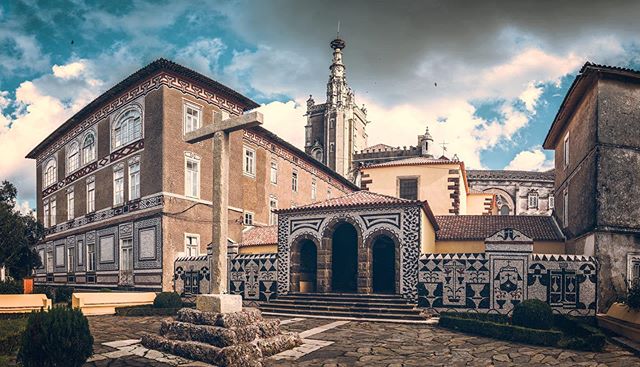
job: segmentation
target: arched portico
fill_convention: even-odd
[[[292,292],[314,292],[319,289],[318,282],[318,255],[319,243],[315,237],[307,235],[302,235],[295,240],[291,248],[291,257],[290,286]]]
[[[400,247],[400,242],[396,234],[386,229],[379,229],[369,235],[364,245],[365,250],[366,278],[365,293],[399,293],[401,274],[400,270],[402,265]]]

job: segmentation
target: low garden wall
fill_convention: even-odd
[[[230,260],[228,269],[229,275],[229,293],[242,295],[244,301],[269,301],[277,297],[277,254],[240,254]]]
[[[178,257],[174,263],[174,290],[182,296],[195,294],[210,293],[210,272],[209,255],[202,255],[200,256],[192,256]]]
[[[556,313],[580,316],[595,316],[596,312],[597,286],[596,260],[590,256],[534,254],[525,252],[498,252],[446,254],[422,254],[419,260],[418,306],[438,312],[449,311],[470,311],[488,313],[509,314],[515,305],[527,299],[538,299],[548,303]]]

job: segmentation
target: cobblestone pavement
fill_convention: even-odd
[[[265,366],[320,366],[327,367],[350,366],[382,366],[389,367],[412,366],[517,366],[527,365],[546,366],[640,366],[640,359],[624,349],[609,343],[603,353],[581,352],[511,343],[449,331],[435,326],[363,322],[352,321],[308,338],[333,343],[311,352],[295,360],[265,360]],[[142,331],[157,332],[163,317],[131,317],[97,316],[88,318],[94,337],[96,354],[117,351],[100,343],[126,339],[137,339]],[[175,362],[163,363],[140,357],[128,355],[120,358],[94,361],[85,365],[93,367],[146,366],[163,367],[177,364]],[[281,326],[284,330],[301,332],[329,324],[334,320],[305,319]],[[205,366],[198,362],[190,366]]]

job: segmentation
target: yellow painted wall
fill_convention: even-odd
[[[436,248],[435,243],[435,231],[433,226],[427,217],[423,210],[421,213],[421,253],[434,253]]]
[[[259,245],[243,247],[239,247],[239,254],[258,254],[277,253],[277,246],[278,245],[275,244],[271,245]]]
[[[485,247],[484,240],[480,240],[476,241],[435,241],[435,253],[481,253],[485,252]],[[565,254],[565,247],[564,242],[550,241],[535,241],[533,247],[533,253],[550,254]]]
[[[467,215],[480,215],[484,214],[484,207],[485,199],[492,199],[493,194],[487,193],[472,193],[467,196]]]
[[[452,207],[452,202],[448,188],[449,169],[454,169],[461,170],[460,164],[451,164],[425,165],[399,166],[388,166],[368,168],[364,168],[362,172],[370,176],[365,179],[373,181],[367,185],[369,191],[382,194],[394,196],[399,196],[398,187],[398,178],[404,178],[417,177],[419,186],[418,195],[418,200],[427,200],[432,210],[435,215],[450,215],[449,211]],[[462,177],[462,173],[460,173],[460,182],[461,200],[466,197],[465,187]],[[460,207],[466,209],[466,202]],[[462,210],[460,214],[465,214]]]

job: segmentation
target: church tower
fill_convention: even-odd
[[[344,40],[336,38],[329,44],[333,51],[333,56],[326,94],[326,103],[316,104],[311,95],[307,101],[307,124],[305,128],[305,152],[320,161],[340,174],[352,180],[355,180],[355,168],[353,162],[353,154],[367,147],[366,121],[366,109],[356,106],[354,91],[347,85],[346,75],[342,52],[346,45]]]

